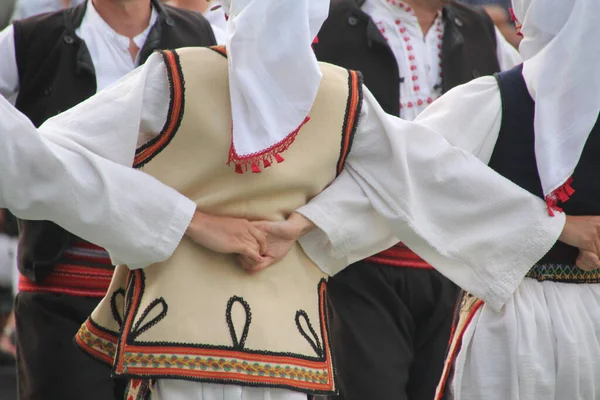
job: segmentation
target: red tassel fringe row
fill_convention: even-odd
[[[233,138],[231,144],[228,165],[235,164],[235,173],[243,174],[249,170],[253,173],[261,173],[261,163],[263,168],[269,168],[274,162],[281,163],[285,160],[281,155],[281,153],[287,150],[295,140],[297,135],[301,129],[311,118],[307,116],[300,126],[281,141],[270,147],[258,153],[255,153],[244,156],[238,155],[235,149]]]
[[[558,206],[558,202],[565,203],[572,196],[575,191],[572,187],[573,178],[571,177],[561,186],[548,195],[546,197],[546,201],[548,212],[550,216],[554,216],[556,212],[563,212],[562,208]]]

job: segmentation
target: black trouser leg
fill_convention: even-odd
[[[98,304],[99,299],[40,293],[25,293],[18,293],[15,309],[17,328],[17,356],[19,400],[123,400],[125,383],[113,380],[110,376],[111,371],[110,367],[92,359],[77,348],[74,343],[74,337],[81,325]]]
[[[332,346],[336,364],[340,395],[336,400],[432,400],[440,377],[450,332],[453,311],[459,289],[435,270],[399,268],[362,262],[353,265],[331,279],[328,284]]]

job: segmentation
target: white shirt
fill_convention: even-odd
[[[130,39],[115,32],[100,16],[93,5],[92,1],[88,0],[86,11],[81,24],[76,30],[76,35],[85,42],[92,59],[95,70],[98,92],[136,68],[140,58],[133,61],[129,52]],[[9,99],[14,103],[19,90],[19,78],[15,52],[14,33],[12,25],[0,32],[0,59],[3,60],[0,66],[0,95]],[[146,29],[133,39],[138,49],[142,48],[151,29],[157,21],[158,13],[153,8],[150,21]]]
[[[219,1],[214,0],[209,3],[207,10],[202,14],[211,25],[216,39],[217,44],[225,44],[226,40],[226,23],[227,21],[223,6],[221,5]]]
[[[564,225],[564,215],[548,217],[546,203],[493,172],[468,152],[448,144],[441,132],[468,150],[475,151],[469,138],[496,131],[501,110],[497,85],[492,77],[477,80],[453,91],[426,111],[416,124],[386,114],[365,87],[360,121],[343,175],[313,203],[300,210],[322,228],[302,241],[305,251],[326,273],[334,274],[354,260],[364,258],[401,239],[427,261],[465,289],[497,308],[501,307],[514,291],[532,264],[542,257],[558,238]],[[165,122],[169,104],[167,75],[160,55],[154,54],[146,64],[114,85],[71,110],[49,120],[37,132],[28,120],[0,98],[0,155],[0,207],[10,208],[23,219],[50,218],[73,233],[108,249],[114,257],[134,268],[156,261],[174,249],[185,230],[183,222],[191,218],[195,206],[140,172],[112,164],[131,166],[136,146],[160,132]],[[156,246],[149,238],[161,238]]]
[[[394,55],[398,65],[398,69],[403,79],[400,85],[400,118],[412,120],[429,105],[442,94],[442,44],[444,32],[444,25],[441,10],[428,32],[424,34],[417,18],[411,7],[399,0],[366,0],[361,9],[370,16],[387,42]],[[497,56],[502,70],[507,70],[523,62],[517,50],[507,42],[503,35],[496,28]]]

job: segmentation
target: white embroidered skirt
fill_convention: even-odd
[[[500,313],[496,313],[484,305],[475,316],[465,331],[462,348],[458,355],[452,387],[452,392],[454,400],[559,400],[576,399],[587,400],[600,399],[600,284],[580,284],[541,282],[526,278]]]
[[[158,380],[152,392],[151,400],[307,400],[307,395],[305,394],[283,389],[258,388],[229,385],[212,384],[178,380]]]

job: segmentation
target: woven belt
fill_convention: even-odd
[[[536,264],[525,276],[540,281],[549,281],[571,283],[600,283],[600,270],[590,271],[586,271],[579,269],[576,265],[556,264]]]
[[[365,261],[384,265],[407,268],[434,269],[430,265],[413,252],[405,245],[403,243],[399,243],[391,248],[366,259]]]
[[[103,269],[95,267],[62,264],[57,266],[41,285],[32,281],[20,274],[18,287],[19,291],[24,292],[51,293],[88,297],[104,297],[109,287],[113,273],[113,269]]]
[[[19,291],[26,292],[53,293],[87,297],[104,297],[109,287],[114,270],[109,255],[104,249],[86,242],[79,240],[65,251],[62,258],[50,274],[40,283],[34,282],[20,274],[18,286]]]

